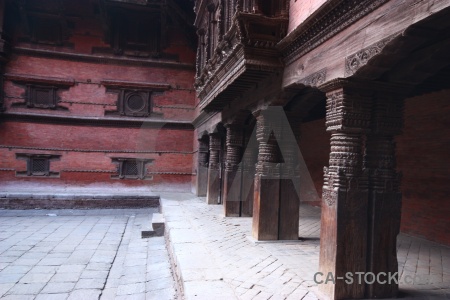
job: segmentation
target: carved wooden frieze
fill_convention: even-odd
[[[389,0],[364,0],[360,1],[348,0],[340,0],[338,1],[327,1],[321,9],[323,13],[317,18],[311,18],[292,32],[278,44],[278,48],[282,51],[284,57],[288,64],[320,45],[352,24],[365,16],[388,1]]]
[[[386,45],[396,37],[400,34],[396,33],[382,40],[351,55],[345,58],[345,75],[349,76],[353,75],[358,69],[367,64],[369,60],[381,52]]]
[[[326,78],[326,69],[323,69],[310,75],[299,81],[299,83],[300,83],[306,86],[317,86],[325,82]]]

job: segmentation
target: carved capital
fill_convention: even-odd
[[[235,124],[229,124],[225,126],[227,131],[226,135],[227,157],[226,156],[225,170],[229,172],[236,170],[241,160],[243,143],[243,130],[242,126]]]
[[[221,142],[221,137],[219,133],[213,133],[209,135],[209,147],[210,151],[209,160],[209,167],[212,169],[219,169],[220,160]]]
[[[372,91],[362,88],[355,88],[353,84],[346,84],[327,92],[326,121],[327,131],[365,132],[369,130],[370,126],[372,102],[373,95]]]

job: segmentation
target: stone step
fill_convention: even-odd
[[[153,213],[151,225],[142,229],[141,233],[141,237],[143,238],[156,237],[164,236],[165,226],[165,220],[163,214],[159,213]]]

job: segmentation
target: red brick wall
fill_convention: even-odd
[[[403,201],[402,206],[402,219],[401,228],[403,232],[414,235],[424,237],[431,240],[450,245],[450,157],[449,153],[450,145],[450,106],[449,102],[450,90],[446,90],[406,100],[404,133],[397,138],[397,161],[398,169],[403,173],[402,184]]]
[[[0,184],[26,183],[31,185],[35,183],[53,185],[61,184],[78,186],[98,183],[136,185],[181,184],[189,191],[192,182],[193,130],[183,129],[151,128],[147,125],[137,128],[122,126],[109,127],[48,124],[44,119],[38,123],[28,123],[21,121],[0,121]],[[45,50],[94,57],[93,49],[111,47],[103,41],[104,33],[100,19],[94,15],[91,2],[84,0],[76,2],[68,2],[72,14],[81,18],[73,18],[74,26],[70,30],[70,37],[66,46],[52,46],[40,44],[29,44],[23,37],[20,26],[16,26],[14,37],[14,46],[30,49],[27,54],[14,51],[5,67],[5,74],[18,74],[27,77],[47,77],[72,79],[76,82],[71,88],[58,91],[59,105],[67,109],[51,110],[12,105],[25,102],[25,83],[19,83],[6,79],[4,85],[6,114],[15,113],[57,115],[67,117],[88,117],[105,118],[112,117],[105,112],[117,110],[118,93],[107,89],[100,81],[107,80],[170,84],[170,90],[152,94],[153,111],[159,115],[148,119],[175,121],[191,122],[193,117],[196,98],[193,90],[195,51],[190,47],[187,39],[178,28],[172,27],[168,29],[168,46],[164,49],[164,53],[175,56],[170,62],[171,66],[160,64],[153,58],[147,61],[156,61],[154,65],[146,64],[146,58],[137,63],[126,63],[125,60],[136,60],[137,58],[104,54],[108,59],[99,61],[88,59],[68,59],[32,54],[36,50]],[[148,168],[148,172],[174,172],[187,174],[164,174],[154,175],[152,180],[111,180],[111,173],[98,173],[86,171],[115,171],[116,165],[111,162],[111,157],[150,158],[155,160]],[[15,177],[15,171],[26,171],[26,162],[15,158],[15,153],[55,154],[62,155],[60,161],[51,162],[51,171],[61,172],[60,178]],[[167,154],[149,153],[138,153],[141,151],[171,151]]]

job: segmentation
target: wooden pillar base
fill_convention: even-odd
[[[253,208],[254,186],[254,181],[255,171],[254,169],[252,170],[244,170],[242,174],[242,186],[241,197],[242,201],[241,216],[244,217],[252,217],[253,215]]]
[[[207,198],[207,204],[219,204],[220,194],[220,170],[216,169],[210,169],[212,168],[208,169],[208,177]]]
[[[359,284],[357,272],[366,272],[367,226],[367,199],[368,195],[367,191],[339,189],[324,187],[323,195],[321,225],[320,266],[319,270],[323,275],[321,280],[325,280],[330,273],[336,282],[323,283],[319,285],[319,290],[331,299],[357,299],[364,298],[365,292],[365,287],[364,280]],[[353,277],[353,283],[346,282],[345,277],[349,271]],[[338,279],[340,277],[344,279]]]
[[[240,199],[241,191],[241,173],[233,170],[234,171],[226,171],[224,179],[224,208],[226,217],[240,217],[240,209],[241,203]]]
[[[266,179],[259,175],[255,175],[254,192],[254,199],[252,233],[253,238],[260,241],[269,240],[278,240],[279,207],[280,187],[280,179]]]
[[[369,211],[372,221],[369,225],[370,236],[368,253],[369,251],[370,255],[368,265],[368,271],[377,274],[381,273],[394,274],[398,271],[398,266],[396,248],[397,236],[400,231],[401,205],[401,193],[393,191],[392,192],[372,191],[369,198]],[[396,298],[398,291],[398,285],[393,281],[389,282],[388,275],[380,277],[381,281],[387,281],[381,284],[376,281],[366,287],[366,298]]]
[[[279,227],[279,240],[298,240],[299,236],[299,196],[295,188],[294,184],[293,179],[280,179],[280,192]]]
[[[208,173],[208,168],[206,167],[200,166],[197,171],[197,188],[196,195],[199,197],[205,197],[207,194]]]

